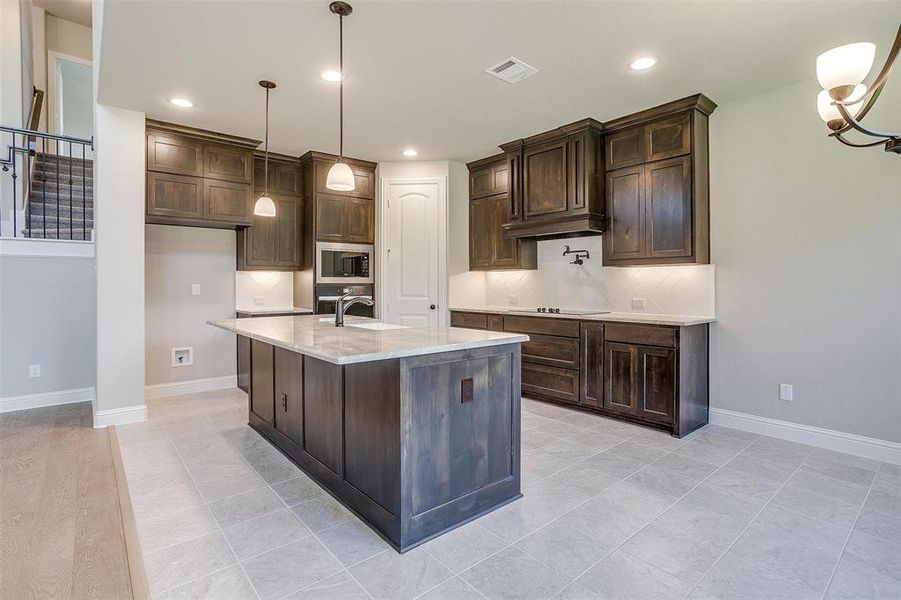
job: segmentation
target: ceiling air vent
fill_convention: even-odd
[[[511,57],[485,70],[485,72],[511,84],[516,83],[538,72],[537,69],[514,57]]]

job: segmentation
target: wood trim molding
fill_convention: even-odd
[[[167,383],[155,384],[145,386],[145,399],[154,399],[185,395],[200,392],[230,389],[237,387],[237,374],[224,376]]]
[[[253,149],[257,148],[263,141],[259,140],[196,128],[189,126],[183,125],[151,119],[145,119],[145,128],[151,130],[163,131],[198,138],[207,141],[240,146]]]
[[[663,104],[608,121],[604,125],[604,133],[608,134],[681,112],[689,110],[697,110],[708,116],[713,113],[718,105],[701,93],[690,96]]]
[[[337,155],[310,150],[298,158],[302,165],[314,160],[332,162],[337,160]],[[343,160],[349,165],[375,169],[378,164],[375,162],[344,156]]]
[[[125,471],[118,440],[117,432],[115,427],[107,427],[109,448],[115,478],[120,514],[123,530],[126,559],[133,600],[150,600],[149,586],[146,575],[133,508],[130,498]]]
[[[466,164],[467,169],[471,171],[471,170],[501,162],[506,160],[506,153],[498,153],[498,154],[473,161]]]
[[[731,428],[846,453],[888,463],[901,465],[901,444],[894,442],[833,430],[711,407],[709,411],[709,423]]]

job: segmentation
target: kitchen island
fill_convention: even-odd
[[[311,315],[213,321],[209,324],[238,334],[240,343],[249,344],[249,423],[332,495],[357,514],[400,553],[520,497],[520,344],[530,339],[524,334],[453,328],[409,328],[389,325],[361,317],[346,317],[346,327],[335,328],[333,318]]]

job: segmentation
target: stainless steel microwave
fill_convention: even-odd
[[[316,282],[327,284],[356,284],[373,283],[372,261],[375,248],[371,245],[322,242],[316,242]]]

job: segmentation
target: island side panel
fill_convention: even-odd
[[[399,359],[394,359],[365,363],[345,365],[345,481],[357,489],[392,515],[400,516],[400,444]]]
[[[303,357],[299,354],[276,346],[274,350],[274,360],[275,414],[274,425],[277,430],[296,443],[303,443]]]
[[[250,411],[270,425],[274,424],[274,389],[273,366],[273,346],[256,340],[251,340],[251,374]]]
[[[404,551],[442,532],[456,527],[520,496],[520,344],[498,346],[401,359],[401,399],[402,495],[401,547]]]
[[[343,366],[330,363],[304,355],[303,360],[304,377],[303,390],[303,408],[304,428],[303,450],[341,478],[344,473],[343,440]]]

